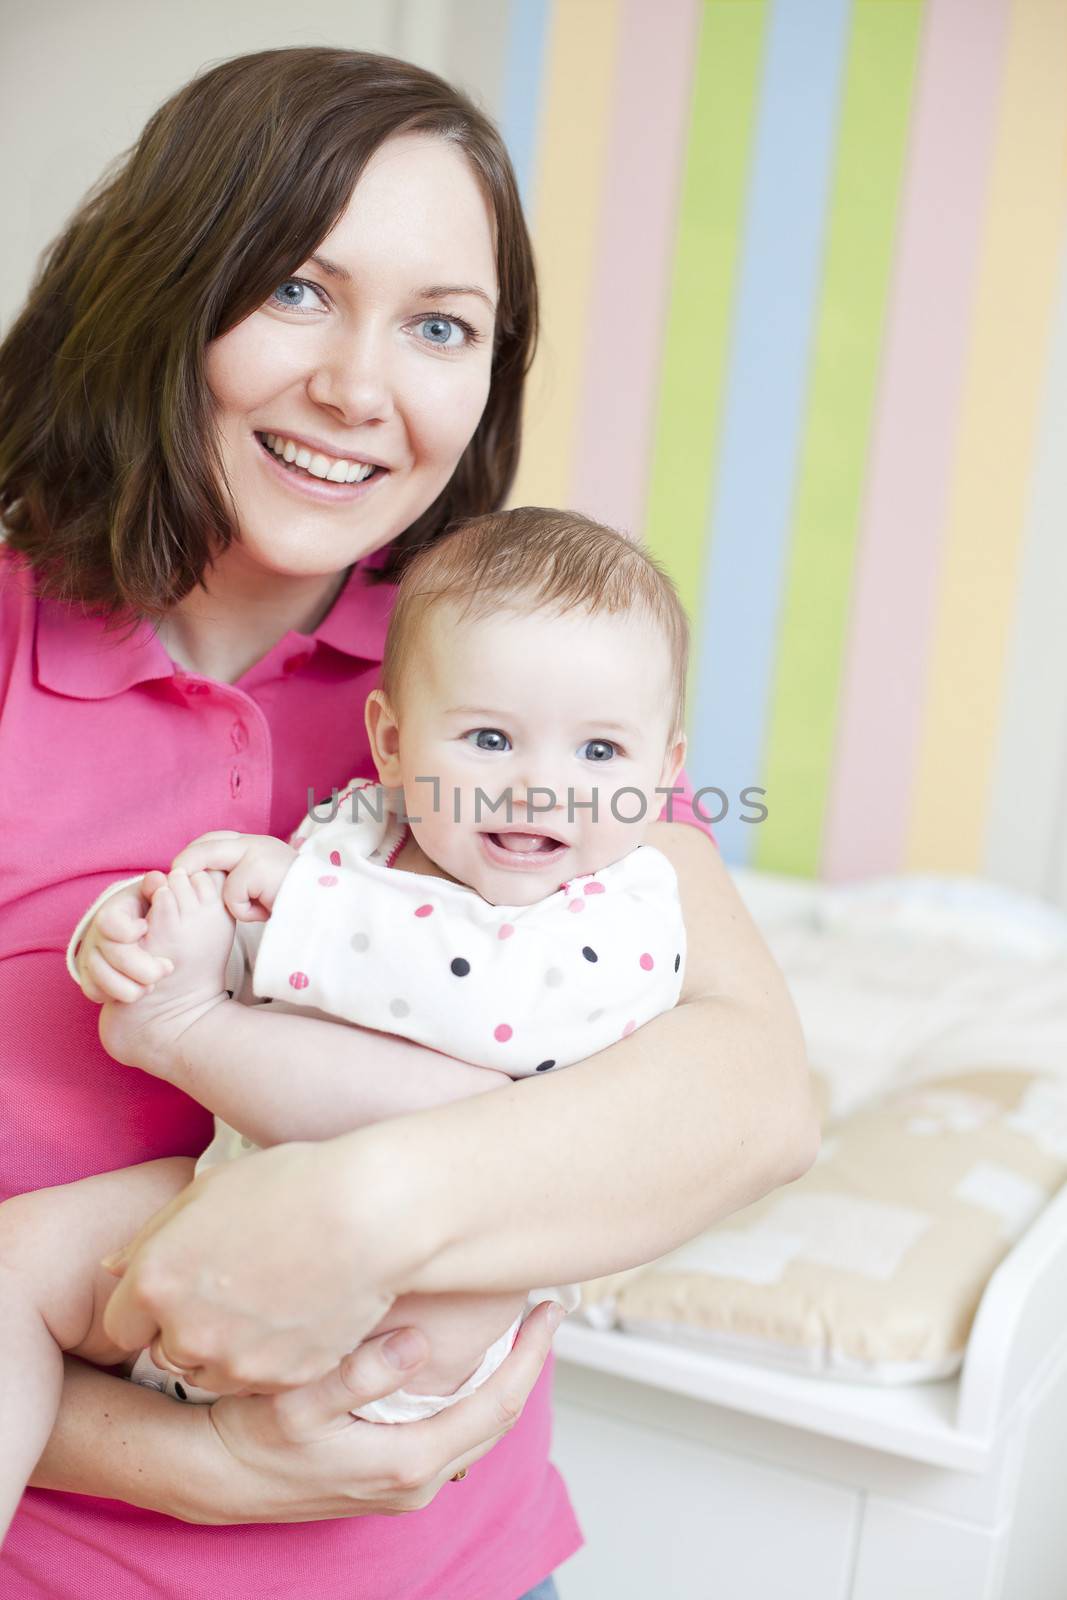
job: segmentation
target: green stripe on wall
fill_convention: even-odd
[[[778,655],[773,682],[764,773],[770,816],[760,828],[754,864],[769,870],[816,875],[830,781],[850,595],[894,247],[922,15],[922,0],[855,0],[827,239],[825,274],[813,348],[810,390],[800,463]]]
[[[645,531],[648,546],[669,568],[697,633],[706,550],[705,533],[718,435],[765,26],[766,0],[704,0],[680,203],[675,256],[661,370]]]

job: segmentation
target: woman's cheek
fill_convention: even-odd
[[[477,427],[488,399],[490,384],[490,373],[487,366],[483,372],[464,374],[466,381],[461,385],[454,383],[425,389],[419,416],[425,429],[424,437],[434,436],[439,452],[456,460],[461,455]]]

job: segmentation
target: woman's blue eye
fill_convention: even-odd
[[[322,293],[312,284],[300,279],[292,279],[283,281],[272,293],[271,302],[286,309],[302,311],[323,307]],[[310,301],[306,296],[312,297]]]
[[[430,343],[443,348],[458,347],[467,340],[467,331],[464,325],[455,319],[436,316],[423,319],[419,325],[422,336]]]
[[[589,740],[581,747],[579,753],[586,759],[596,762],[610,761],[616,754],[616,748],[610,741],[600,740]]]
[[[496,752],[502,752],[510,749],[510,742],[505,734],[495,729],[482,728],[474,730],[465,735],[466,740],[473,743],[479,749]]]

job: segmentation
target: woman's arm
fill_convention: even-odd
[[[409,1212],[436,1224],[424,1261],[402,1284],[405,1292],[509,1288],[536,1281],[584,1280],[653,1259],[808,1169],[818,1148],[818,1130],[801,1027],[783,979],[710,840],[692,826],[659,823],[648,836],[677,870],[688,934],[686,981],[679,1005],[602,1054],[545,1080],[518,1082],[498,1093],[403,1121],[402,1127],[367,1129],[362,1159],[376,1140],[390,1169],[402,1134],[402,1181],[418,1185]]]
[[[325,1369],[323,1351],[351,1348],[351,1292],[339,1294],[339,1281],[386,1294],[497,1290],[597,1276],[654,1258],[809,1167],[819,1139],[802,1036],[785,984],[708,838],[685,824],[659,824],[650,836],[678,870],[689,940],[686,984],[680,1005],[598,1056],[551,1077],[511,1083],[497,1092],[369,1127],[317,1146],[288,1145],[232,1165],[207,1186],[199,1179],[122,1254],[126,1277],[109,1304],[108,1332],[130,1348],[147,1343],[162,1325],[167,1345],[204,1364],[211,1387],[240,1385],[247,1370],[283,1383]],[[280,1271],[300,1275],[290,1302],[302,1320],[274,1326],[275,1286]]]
[[[423,1335],[402,1329],[410,1344],[393,1343],[399,1331],[368,1340],[322,1381],[281,1395],[222,1399],[212,1407],[184,1405],[71,1358],[66,1359],[63,1399],[54,1430],[30,1482],[35,1487],[116,1499],[188,1522],[203,1524],[280,1523],[409,1511],[424,1507],[453,1473],[481,1458],[517,1421],[547,1357],[560,1308],[545,1305],[528,1318],[509,1357],[476,1393],[426,1421],[388,1428],[356,1420],[349,1413],[411,1379],[430,1351]]]
[[[203,1431],[203,1408],[180,1405],[157,1392],[130,1383],[72,1357],[66,1357],[61,1405],[53,1432],[30,1480],[30,1486],[116,1499],[190,1521],[198,1520],[197,1497],[209,1458],[207,1437]],[[204,1512],[210,1495],[204,1492]]]

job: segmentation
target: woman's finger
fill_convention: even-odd
[[[100,1262],[104,1269],[121,1280],[108,1302],[104,1318],[106,1332],[113,1341],[124,1349],[135,1350],[148,1347],[160,1329],[159,1311],[164,1310],[167,1298],[157,1272],[153,1280],[152,1310],[147,1309],[142,1298],[135,1258],[139,1250],[184,1207],[193,1188],[211,1182],[211,1174],[202,1174],[149,1219],[133,1239]],[[133,1271],[127,1270],[133,1264]]]
[[[386,1335],[365,1341],[342,1360],[338,1367],[319,1380],[276,1396],[273,1402],[284,1434],[295,1442],[306,1442],[341,1430],[351,1424],[351,1414],[367,1403],[394,1392],[423,1365],[430,1353],[428,1340],[420,1330],[409,1328],[394,1330]]]
[[[564,1312],[557,1302],[541,1302],[522,1324],[511,1352],[494,1374],[472,1394],[423,1423],[407,1425],[435,1432],[434,1448],[441,1463],[441,1474],[448,1479],[485,1455],[516,1422],[542,1370]]]

